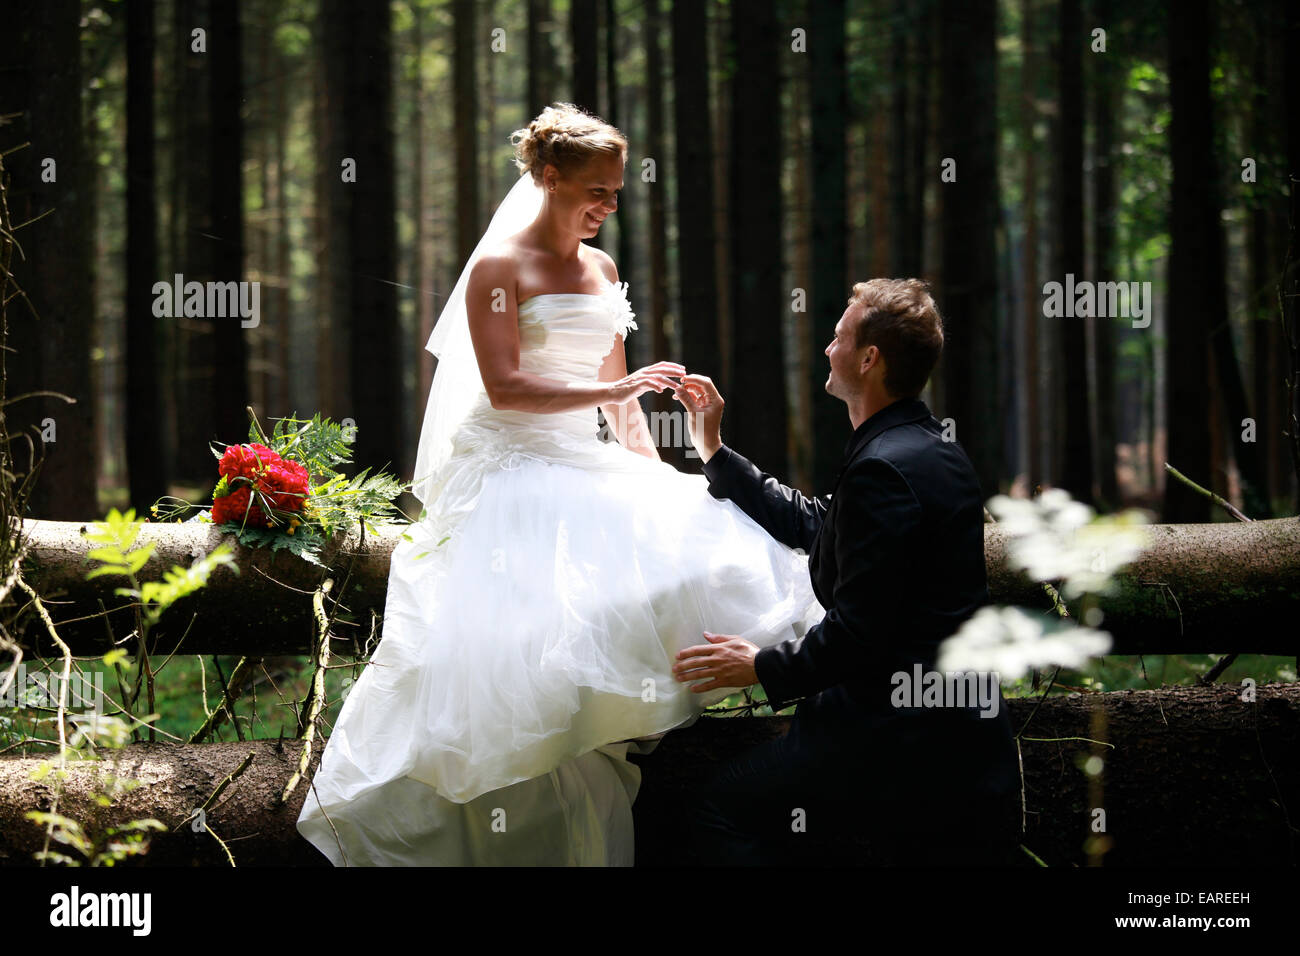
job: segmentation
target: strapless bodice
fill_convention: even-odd
[[[520,349],[519,370],[566,382],[596,382],[602,362],[615,345],[616,337],[637,328],[627,295],[627,282],[610,282],[601,293],[546,293],[530,297],[517,306]],[[479,396],[464,424],[471,434],[482,428],[526,429],[546,433],[561,431],[570,436],[596,440],[596,415],[594,409],[582,409],[561,413],[540,413],[494,409],[484,394]]]

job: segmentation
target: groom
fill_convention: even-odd
[[[709,377],[686,374],[674,394],[688,410],[689,429],[714,497],[730,499],[784,545],[807,551],[814,590],[827,613],[805,636],[763,649],[738,637],[705,633],[707,643],[680,651],[673,675],[697,691],[762,684],[774,712],[801,700],[787,736],[768,742],[719,769],[702,795],[693,819],[692,845],[701,864],[827,862],[827,847],[841,847],[849,863],[866,843],[872,862],[961,865],[1001,862],[1015,842],[1019,789],[1016,751],[1001,694],[993,689],[983,710],[949,699],[925,707],[899,688],[934,668],[937,646],[988,600],[983,540],[983,499],[976,475],[960,443],[947,439],[920,395],[944,344],[941,319],[924,281],[877,279],[856,285],[826,353],[831,367],[825,390],[845,403],[854,428],[833,493],[813,499],[785,486],[720,441],[722,398]]]

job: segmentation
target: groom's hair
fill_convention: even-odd
[[[877,278],[855,284],[848,304],[862,306],[856,329],[855,346],[860,349],[874,344],[880,350],[885,362],[884,388],[896,398],[914,398],[919,396],[939,358],[944,342],[942,321],[926,281],[914,278],[900,279]]]

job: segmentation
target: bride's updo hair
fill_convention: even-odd
[[[547,164],[555,165],[563,174],[580,167],[599,154],[618,154],[626,161],[627,140],[619,130],[573,104],[560,102],[547,107],[526,127],[515,131],[510,135],[516,154],[515,163],[521,172],[530,172],[535,182],[541,186],[543,170]]]

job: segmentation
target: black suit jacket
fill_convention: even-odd
[[[813,588],[827,615],[803,637],[760,650],[754,665],[774,711],[801,697],[791,732],[805,742],[832,741],[839,745],[868,738],[920,760],[928,754],[942,761],[959,758],[962,768],[945,764],[948,770],[971,770],[984,790],[1005,791],[1015,780],[1015,753],[1004,703],[998,693],[998,717],[980,717],[975,709],[896,708],[891,702],[894,673],[933,670],[938,645],[988,600],[984,546],[983,496],[972,466],[959,442],[943,440],[942,427],[921,399],[901,399],[877,411],[852,433],[833,492],[813,499],[785,485],[724,444],[703,467],[713,497],[730,499],[779,541],[808,553]]]

